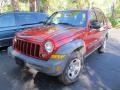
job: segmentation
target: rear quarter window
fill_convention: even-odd
[[[103,12],[101,11],[96,10],[95,12],[97,17],[97,19],[103,26],[106,22],[106,18]]]

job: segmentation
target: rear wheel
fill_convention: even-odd
[[[69,59],[67,64],[63,72],[60,76],[59,78],[61,82],[65,84],[66,85],[70,84],[76,81],[77,81],[79,76],[82,71],[83,67],[83,55],[78,51],[74,51],[76,52],[71,53],[69,57],[68,55],[68,59]]]
[[[104,53],[106,48],[107,39],[106,37],[101,47],[98,48],[98,52],[100,53]]]

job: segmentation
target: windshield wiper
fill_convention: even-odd
[[[60,24],[67,25],[74,26],[76,26],[69,23],[57,23]]]
[[[46,25],[54,25],[56,23],[46,23]]]
[[[43,21],[41,22],[32,23],[24,24],[20,25],[23,26],[36,24],[41,24],[41,23],[45,24],[45,22]]]
[[[76,26],[68,23],[58,23],[56,24],[61,24],[65,25]],[[57,25],[54,23],[46,23],[46,25]]]

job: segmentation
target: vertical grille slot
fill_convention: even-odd
[[[24,51],[23,51],[26,55],[27,43],[28,42],[24,42]]]
[[[36,57],[39,57],[40,46],[38,45],[36,45],[36,52],[35,53]]]
[[[17,45],[15,46],[19,49],[17,50],[20,50],[20,42],[21,41],[17,40]]]
[[[23,52],[23,40],[21,43],[21,52]]]
[[[31,51],[31,55],[34,56],[35,44],[32,44]]]
[[[28,43],[27,54],[30,55],[30,45],[32,44]]]

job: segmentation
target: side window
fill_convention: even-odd
[[[103,13],[103,12],[96,10],[95,12],[97,17],[98,23],[99,21],[102,26],[103,26],[105,22],[105,17]]]
[[[108,20],[104,14],[103,15],[103,19],[105,25],[108,21]]]
[[[96,23],[97,19],[95,14],[92,10],[90,13],[90,25],[93,25],[95,21]]]
[[[0,15],[0,27],[6,27],[15,26],[16,24],[14,14],[10,13],[11,14],[6,14]]]

